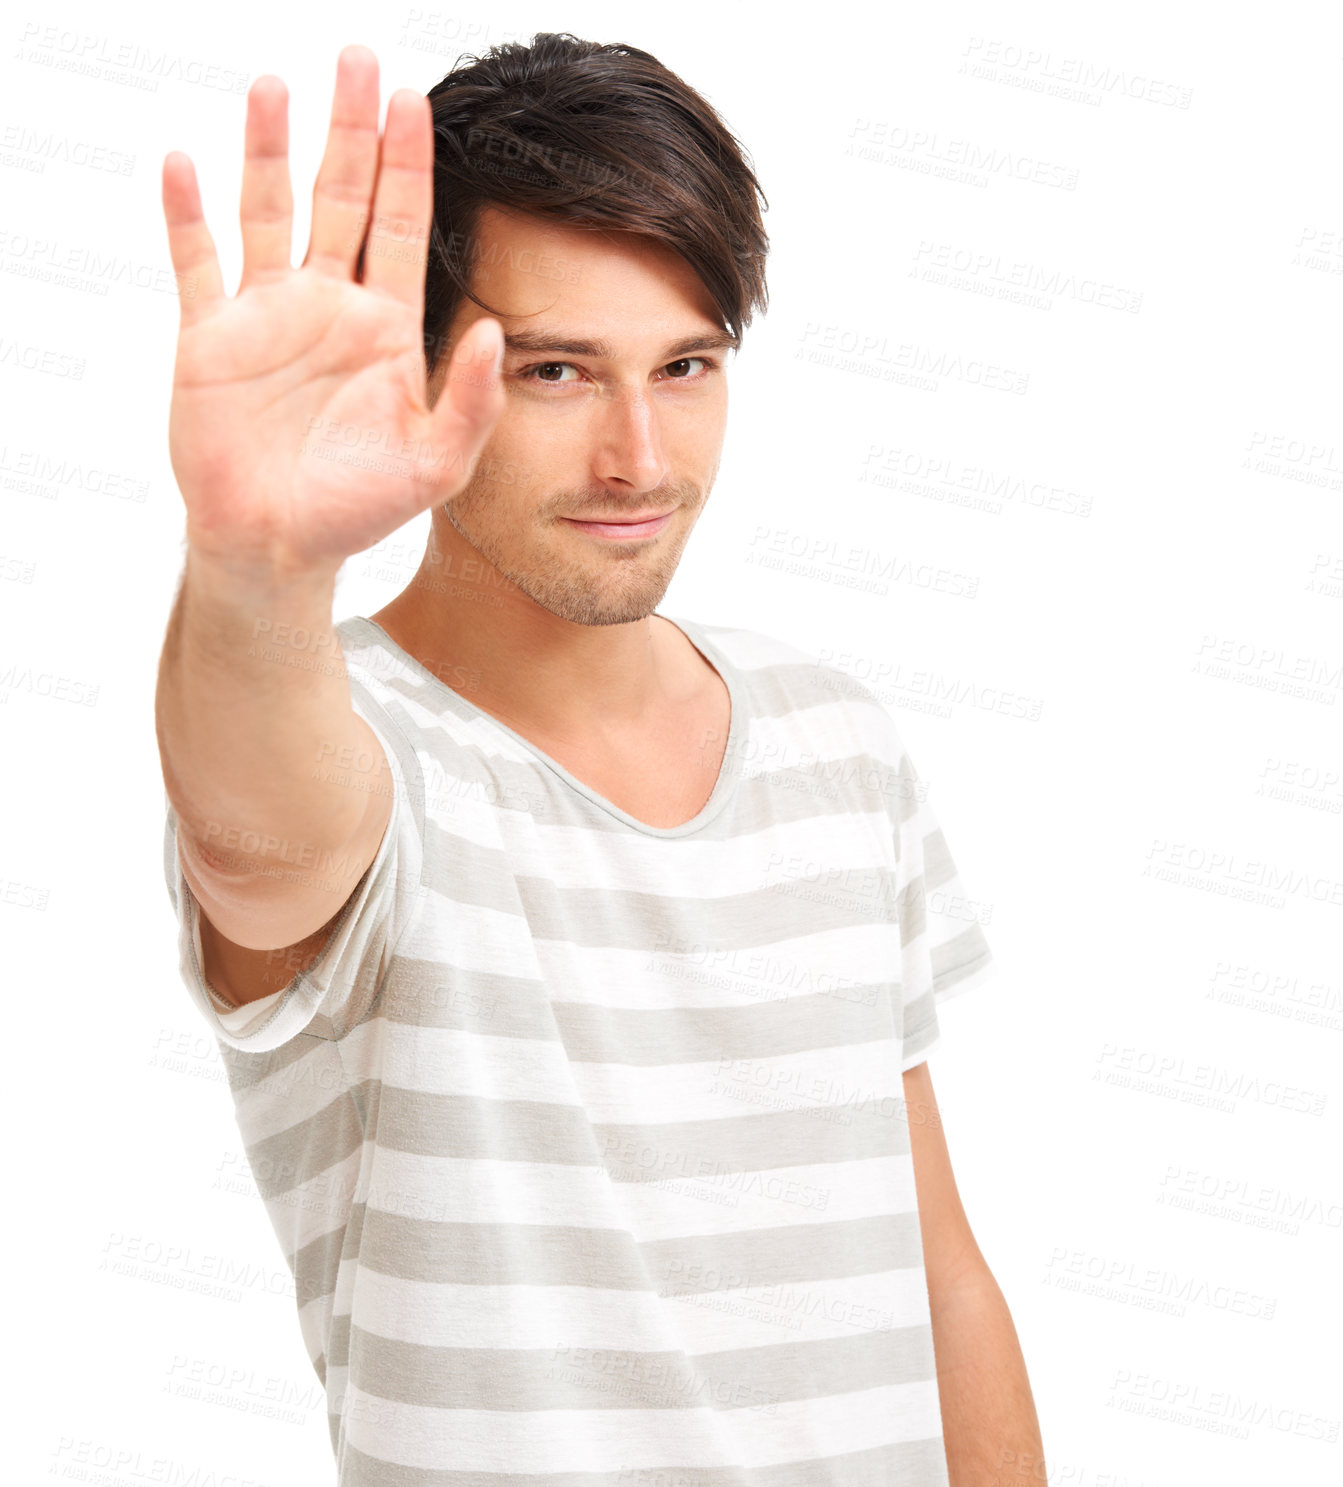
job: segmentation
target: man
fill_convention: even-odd
[[[1040,1472],[1040,1433],[1014,1326],[957,1197],[925,1057],[938,1036],[937,1003],[982,979],[991,957],[912,764],[880,702],[815,656],[761,633],[656,613],[715,479],[726,422],[725,357],[765,294],[755,178],[710,105],[644,52],[544,34],[457,68],[425,99],[398,90],[379,141],[377,61],[364,47],[343,50],[304,266],[291,268],[286,96],[279,79],[259,78],[248,95],[239,294],[226,298],[189,160],[168,155],[162,189],[172,257],[184,285],[169,441],[187,512],[187,562],[161,658],[156,718],[168,799],[164,869],[181,926],[182,976],[217,1035],[251,1165],[295,1278],[302,1332],[324,1387],[340,1482],[351,1484],[966,1484]],[[331,623],[339,564],[428,508],[433,534],[416,578],[378,615]]]

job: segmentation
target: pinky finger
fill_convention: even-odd
[[[162,202],[168,235],[170,255],[177,280],[181,320],[184,325],[207,317],[224,297],[222,278],[214,242],[204,219],[194,167],[189,157],[177,150],[165,156],[162,172]]]

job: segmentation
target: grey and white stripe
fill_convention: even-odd
[[[637,821],[409,657],[371,620],[351,617],[338,625],[356,707],[385,744],[394,777],[392,823],[321,959],[274,997],[231,1011],[202,978],[197,906],[181,874],[172,807],[167,808],[164,874],[180,927],[181,977],[217,1036],[251,1168],[296,1281],[301,1331],[326,1394],[341,1487],[947,1487],[930,1319],[901,1076],[938,1043],[938,1005],[992,973],[991,953],[892,716],[867,688],[806,652],[756,631],[675,620],[727,682],[733,707],[723,770],[705,809],[678,828]]]

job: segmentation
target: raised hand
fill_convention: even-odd
[[[311,239],[301,268],[291,265],[292,201],[288,162],[288,91],[277,76],[257,77],[248,94],[241,210],[243,266],[237,295],[226,297],[213,240],[204,220],[194,168],[187,155],[171,151],[163,162],[162,197],[172,260],[181,285],[179,330],[169,428],[170,459],[186,506],[188,545],[230,567],[269,573],[334,573],[345,558],[376,543],[423,510],[459,492],[506,401],[497,370],[503,342],[498,320],[475,322],[454,349],[442,395],[428,408],[422,330],[425,268],[432,211],[432,138],[430,102],[408,88],[393,93],[380,140],[378,60],[366,47],[348,46],[340,53],[327,147],[314,185]]]

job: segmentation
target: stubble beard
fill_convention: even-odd
[[[485,517],[492,499],[490,491],[473,480],[441,509],[456,531],[503,576],[540,607],[569,622],[586,626],[623,625],[648,618],[662,601],[678,565],[690,531],[667,533],[650,543],[631,544],[622,552],[617,545],[593,542],[590,563],[560,555],[558,543],[575,540],[559,530],[559,519],[551,519],[539,529],[556,532],[554,544],[536,538],[537,526],[528,527],[526,551],[519,556],[517,544],[509,542],[507,534]],[[684,481],[678,491],[683,497],[672,518],[684,522],[683,511],[692,504],[698,488]]]

